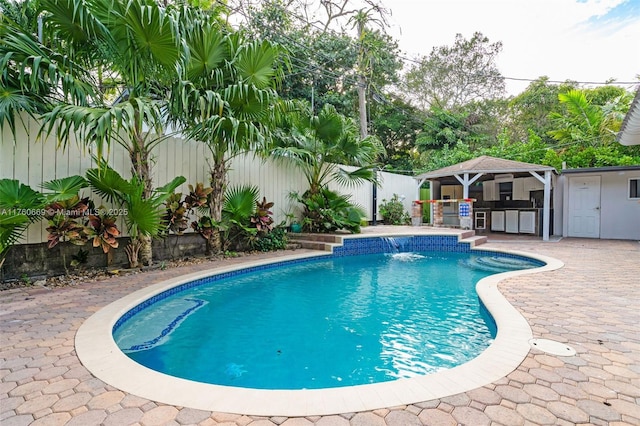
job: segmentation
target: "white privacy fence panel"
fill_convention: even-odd
[[[39,124],[31,119],[26,119],[28,131],[18,125],[15,140],[5,125],[0,142],[0,178],[16,179],[38,191],[44,182],[74,175],[84,175],[86,170],[95,166],[91,155],[96,153],[90,148],[79,146],[73,138],[65,148],[58,146],[55,135],[41,141],[37,139]],[[228,176],[228,186],[253,185],[259,188],[261,196],[274,203],[273,214],[276,224],[285,221],[287,213],[300,214],[299,206],[289,200],[289,192],[295,191],[301,194],[307,189],[306,179],[296,168],[278,161],[260,159],[251,154],[233,158]],[[162,186],[180,174],[186,178],[186,183],[176,191],[188,194],[188,184],[194,185],[199,181],[209,186],[209,165],[210,153],[204,144],[186,140],[176,137],[159,144],[152,153],[152,177],[154,186]],[[416,181],[411,177],[384,172],[378,172],[381,183],[376,187],[378,206],[384,199],[388,200],[395,194],[404,195],[405,210],[410,211],[412,198],[416,192]],[[346,194],[351,194],[351,201],[364,208],[368,220],[372,220],[373,184],[365,183],[355,187],[340,187],[331,183],[331,189]],[[115,144],[110,147],[108,154],[109,165],[126,178],[131,177],[131,162],[125,149]],[[41,221],[30,226],[22,243],[39,243],[47,240],[46,221]],[[85,188],[81,195],[90,196],[97,206],[116,207],[109,205]],[[121,231],[127,229],[121,217],[118,224]]]
[[[391,200],[394,194],[397,194],[399,198],[402,202],[406,211],[410,213],[411,211],[412,203],[417,195],[417,182],[413,177],[385,172],[379,172],[379,175],[382,182],[377,191],[377,197],[378,205]],[[377,219],[380,219],[379,214]]]

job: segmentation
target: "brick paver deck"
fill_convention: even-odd
[[[59,289],[27,288],[0,292],[0,425],[184,425],[267,426],[276,425],[293,426],[316,425],[322,426],[501,425],[640,425],[640,243],[636,241],[565,239],[558,242],[545,242],[535,239],[494,240],[490,237],[487,247],[523,250],[555,257],[566,264],[560,270],[511,278],[501,283],[500,288],[507,298],[527,318],[535,337],[563,342],[577,350],[576,356],[560,357],[533,349],[519,367],[509,375],[487,386],[441,399],[365,412],[301,418],[263,417],[203,411],[161,404],[120,391],[97,379],[79,362],[74,349],[74,334],[85,319],[105,305],[150,283],[209,268],[212,264],[202,264],[162,271],[155,271]],[[241,257],[224,262],[243,262]],[[284,253],[272,253],[263,256],[280,256]]]

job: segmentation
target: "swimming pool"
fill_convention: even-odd
[[[117,387],[154,400],[201,409],[268,415],[307,415],[357,411],[426,400],[478,387],[504,376],[517,366],[529,350],[527,342],[532,335],[526,321],[500,296],[495,286],[501,276],[523,273],[519,271],[484,278],[478,286],[478,292],[497,322],[499,333],[491,346],[471,361],[457,367],[429,375],[374,384],[330,389],[286,390],[262,390],[205,384],[171,377],[142,368],[121,353],[111,338],[97,342],[89,336],[100,336],[107,329],[112,332],[116,325],[131,318],[148,306],[166,298],[168,294],[181,292],[186,287],[196,287],[211,274],[198,274],[168,283],[163,283],[114,303],[96,314],[82,326],[78,333],[77,350],[82,361],[97,376]],[[334,256],[339,257],[375,250],[375,245],[382,243],[365,238],[353,238],[334,250]],[[414,246],[438,246],[445,251],[472,251],[469,244],[459,244],[455,236],[453,243],[447,236],[446,240],[429,238],[414,238]],[[277,264],[308,263],[310,255],[294,256],[287,262],[278,261]],[[218,277],[241,275],[247,272],[235,269],[218,271]],[[260,272],[274,267],[269,263],[258,263],[249,268]],[[538,256],[541,266],[545,261],[547,266],[536,268],[536,271],[557,267],[553,262]],[[522,254],[505,256],[515,259]]]
[[[331,257],[211,281],[169,296],[140,311],[116,328],[114,337],[120,348],[138,363],[166,374],[207,383],[263,389],[310,389],[367,384],[434,373],[444,368],[452,368],[474,358],[489,346],[495,334],[495,326],[478,299],[474,285],[487,274],[520,268],[540,266],[537,262],[487,255],[451,252],[401,252],[393,253]]]

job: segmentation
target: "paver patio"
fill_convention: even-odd
[[[102,281],[55,289],[33,287],[0,292],[0,425],[188,425],[262,426],[279,425],[291,426],[316,425],[324,426],[427,425],[568,425],[583,424],[606,425],[640,425],[640,242],[634,241],[563,239],[558,242],[543,242],[538,239],[498,239],[491,237],[486,247],[522,250],[554,257],[566,263],[560,270],[510,278],[500,283],[502,293],[527,318],[535,337],[563,342],[577,350],[576,356],[560,357],[533,349],[519,367],[507,376],[482,388],[436,400],[366,412],[300,418],[262,417],[203,411],[161,404],[118,390],[92,376],[75,355],[74,344],[75,333],[84,320],[105,305],[151,283],[220,265],[221,261],[112,278]],[[260,254],[264,257],[283,256],[288,252]],[[228,263],[243,262],[246,258],[224,260]]]

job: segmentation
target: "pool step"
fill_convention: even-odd
[[[460,242],[467,243],[469,243],[471,247],[476,247],[487,242],[487,236],[473,235],[466,237],[462,236]],[[475,232],[473,231],[469,231],[473,233]]]
[[[326,251],[331,251],[333,246],[340,245],[341,243],[341,236],[337,235],[327,234],[296,233],[295,233],[287,233],[290,242],[298,244],[303,248],[308,249]]]
[[[332,251],[332,247],[342,245],[342,235],[326,234],[296,233],[287,233],[290,243],[299,244],[301,248],[326,251]],[[460,233],[460,243],[469,243],[471,247],[476,247],[487,242],[487,236],[476,235],[474,230],[471,230]]]

